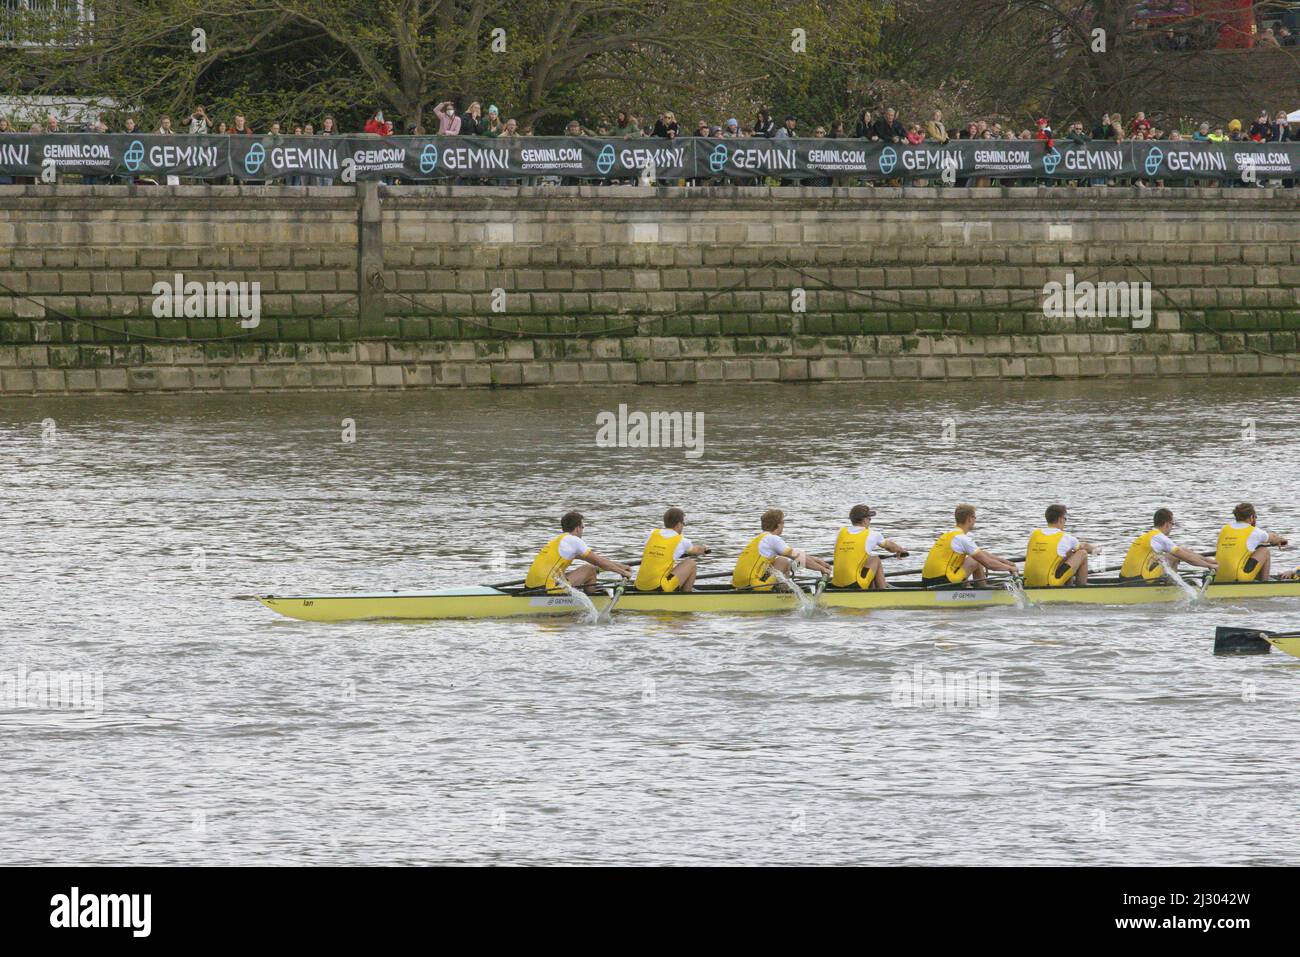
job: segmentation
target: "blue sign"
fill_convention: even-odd
[[[1145,170],[1148,176],[1155,176],[1160,170],[1164,157],[1163,151],[1158,147],[1153,147],[1147,155],[1145,161]]]
[[[255,174],[260,171],[266,159],[265,150],[261,143],[253,143],[250,148],[245,157],[243,163],[245,170],[248,174]]]
[[[599,173],[606,175],[612,170],[616,162],[616,156],[614,148],[612,144],[606,144],[600,151],[596,160],[596,167]]]
[[[897,165],[898,159],[897,154],[894,148],[890,146],[886,146],[881,153],[879,162],[881,172],[886,175],[892,174]]]
[[[438,167],[439,156],[438,147],[434,144],[430,143],[426,144],[419,157],[419,167],[421,172],[427,174],[432,172]]]
[[[1046,153],[1043,160],[1044,170],[1047,175],[1053,175],[1061,162],[1062,156],[1058,149],[1053,148],[1050,152]]]
[[[129,171],[134,172],[140,168],[145,156],[143,145],[140,140],[133,140],[129,145],[123,156],[124,163]]]
[[[727,161],[729,157],[729,151],[725,144],[718,144],[709,155],[709,165],[712,172],[717,173],[721,173],[726,167]]]

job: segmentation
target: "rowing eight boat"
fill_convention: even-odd
[[[262,604],[287,617],[309,621],[479,619],[580,614],[586,606],[569,595],[551,595],[477,586],[426,592],[389,592],[347,595],[255,596]],[[814,597],[818,606],[835,609],[925,609],[1016,605],[1016,596],[1000,586],[926,588],[916,585],[869,591],[852,588],[823,590]],[[625,592],[617,604],[618,612],[665,613],[734,613],[789,612],[799,606],[801,600],[791,593],[738,590],[722,585],[701,585],[691,593]],[[1073,587],[1023,589],[1029,602],[1116,605],[1170,603],[1186,599],[1188,590],[1173,584],[1121,583],[1112,579]],[[1202,593],[1211,600],[1287,597],[1300,598],[1299,580],[1208,584]],[[609,593],[589,596],[598,613],[614,600]]]

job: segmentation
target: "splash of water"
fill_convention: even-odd
[[[581,609],[585,623],[594,624],[600,622],[600,614],[589,596],[584,592],[575,588],[561,575],[553,579],[556,584],[560,585],[574,602],[577,607]]]
[[[1023,585],[1023,580],[1019,575],[1009,577],[1003,581],[1003,587],[1013,598],[1018,609],[1023,610],[1030,608],[1033,604],[1026,592]]]
[[[1164,576],[1180,588],[1186,601],[1192,603],[1200,601],[1203,597],[1203,592],[1194,587],[1176,571],[1174,567],[1163,556],[1159,556]]]
[[[776,579],[795,595],[798,602],[798,613],[806,616],[812,613],[816,607],[814,600],[791,578],[774,565],[771,565],[770,570]],[[792,569],[798,569],[799,565],[792,565]]]

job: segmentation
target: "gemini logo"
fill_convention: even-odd
[[[614,168],[616,161],[616,156],[614,148],[612,144],[606,144],[600,151],[596,159],[596,167],[598,172],[602,175],[606,175]]]
[[[1164,152],[1158,147],[1153,147],[1148,153],[1145,159],[1144,167],[1145,171],[1148,176],[1154,176],[1160,171],[1164,158]]]
[[[419,160],[419,167],[421,172],[427,174],[432,172],[437,168],[439,160],[439,153],[436,145],[430,143],[425,146],[420,155]]]
[[[709,155],[709,163],[711,171],[715,173],[721,173],[726,167],[729,155],[729,152],[725,144],[718,144]]]
[[[246,172],[251,175],[259,172],[263,165],[266,157],[264,148],[261,143],[253,143],[244,158],[243,163]]]
[[[139,170],[145,155],[144,149],[140,140],[133,140],[129,145],[123,157],[124,164],[129,171],[134,172]]]
[[[1045,173],[1050,176],[1053,175],[1060,164],[1062,159],[1062,155],[1058,149],[1054,148],[1044,155],[1043,164]]]
[[[892,147],[886,146],[882,152],[879,159],[881,173],[885,175],[891,174],[897,166],[898,162],[897,152]]]

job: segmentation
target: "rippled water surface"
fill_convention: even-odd
[[[1294,730],[1300,663],[1282,656],[1224,659],[1210,653],[1216,623],[1300,628],[1300,601],[1143,608],[1100,607],[848,613],[822,617],[619,616],[603,627],[556,621],[314,624],[284,620],[236,593],[430,588],[517,578],[569,506],[588,515],[587,539],[601,552],[630,559],[667,504],[686,507],[692,536],[716,548],[704,571],[726,570],[768,505],[786,509],[788,539],[826,555],[850,504],[867,500],[885,532],[922,554],[962,499],[980,505],[979,542],[1016,555],[1049,501],[1068,503],[1075,532],[1107,545],[1113,563],[1161,503],[1175,508],[1180,543],[1209,547],[1233,503],[1253,499],[1267,528],[1300,533],[1300,389],[1294,381],[810,386],[0,401],[5,553],[0,673],[86,671],[103,677],[102,714],[0,707],[0,862],[5,863],[1179,863],[1299,863]],[[622,403],[633,409],[705,412],[704,454],[596,447],[596,413]],[[975,675],[998,694],[958,707],[904,706],[900,682]],[[343,419],[355,420],[356,443],[342,442]]]

